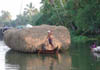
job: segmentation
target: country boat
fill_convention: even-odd
[[[97,46],[95,42],[91,47],[92,52],[96,52],[100,53],[100,46]]]
[[[57,47],[52,50],[37,50],[33,53],[44,54],[53,54],[58,53],[59,49],[58,51],[58,47]]]

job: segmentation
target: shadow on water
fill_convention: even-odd
[[[33,54],[27,54],[15,52],[11,50],[7,52],[6,55],[6,69],[8,70],[9,69],[24,70],[71,70],[71,65],[72,61],[71,63],[71,57],[67,54],[69,53],[65,54],[60,54],[56,55],[55,53],[54,55],[46,54],[48,55],[44,54],[46,55],[42,54],[41,55]]]

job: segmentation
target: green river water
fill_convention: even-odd
[[[3,41],[0,41],[0,70],[100,70],[100,53],[91,53],[90,48],[89,50],[89,45],[84,44],[80,44],[72,45],[69,50],[63,53],[59,53],[58,55],[54,54],[39,54],[41,55],[35,54],[30,54],[20,53],[12,51],[5,45]]]

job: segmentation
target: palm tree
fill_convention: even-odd
[[[1,18],[3,22],[7,22],[11,21],[11,17],[12,17],[10,13],[7,11],[3,11],[5,10],[1,11],[2,15],[1,14]]]
[[[24,8],[24,15],[31,16],[37,13],[38,11],[35,7],[34,9],[33,3],[32,5],[32,1],[31,3],[26,5],[26,8]]]

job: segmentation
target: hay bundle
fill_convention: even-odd
[[[59,47],[59,49],[62,48],[68,48],[68,47],[70,43],[70,35],[68,29],[62,26],[54,26],[46,25],[42,25],[40,26],[33,26],[32,28],[20,29],[11,29],[7,30],[4,34],[4,40],[6,44],[7,45],[14,50],[16,50],[24,52],[32,52],[36,50],[37,49],[41,49],[42,46],[46,46],[44,47],[48,50],[52,50],[52,48],[50,44],[49,44],[47,39],[48,33],[47,31],[50,30],[54,31],[53,32],[53,36],[52,34],[53,39],[53,43],[54,47]]]

